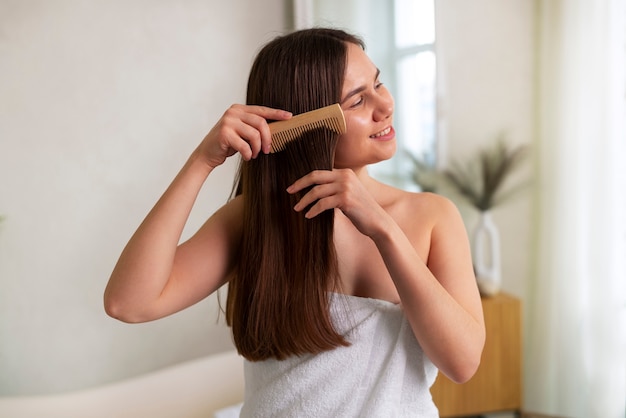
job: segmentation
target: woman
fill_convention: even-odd
[[[381,183],[368,176],[367,165],[391,158],[396,149],[392,97],[380,81],[378,68],[369,60],[359,39],[340,30],[310,29],[277,38],[261,49],[250,72],[247,105],[232,105],[209,132],[127,244],[105,290],[106,313],[125,322],[151,321],[184,309],[229,283],[226,315],[238,350],[246,359],[246,396],[242,416],[438,416],[429,394],[437,369],[456,382],[468,381],[478,367],[485,337],[481,304],[473,272],[468,241],[460,215],[452,202],[435,194],[406,192]],[[179,246],[178,241],[200,188],[214,169],[235,153],[243,157],[236,196],[210,217],[193,237]],[[287,151],[269,154],[271,141],[268,122],[338,102],[345,116],[347,132],[339,137],[322,129],[293,141]]]

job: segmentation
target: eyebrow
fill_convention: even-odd
[[[360,86],[356,88],[347,93],[341,101],[342,104],[352,97],[362,92],[366,89],[366,86]],[[374,81],[376,81],[379,77],[380,73],[380,69],[377,68],[376,75],[375,73]]]

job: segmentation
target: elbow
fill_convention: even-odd
[[[116,319],[122,322],[131,324],[136,323],[146,322],[132,312],[132,310],[128,309],[121,303],[114,298],[106,294],[105,293],[104,300],[104,309],[106,314],[112,318]]]
[[[468,360],[452,368],[446,373],[445,373],[448,378],[455,383],[460,384],[466,383],[474,376],[478,369],[480,364],[480,357],[478,357],[477,360]]]
[[[110,317],[117,320],[128,323],[132,323],[132,322],[125,312],[116,304],[112,302],[105,299],[104,306],[105,313]]]
[[[484,337],[477,341],[473,348],[467,349],[463,354],[456,357],[456,361],[451,362],[448,366],[447,369],[442,371],[450,380],[458,384],[467,383],[476,373],[480,365],[485,341]]]

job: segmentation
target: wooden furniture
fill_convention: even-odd
[[[507,294],[501,293],[492,297],[482,298],[486,329],[486,341],[481,360],[481,364],[475,375],[466,384],[455,384],[443,375],[439,375],[431,390],[435,404],[438,406],[441,418],[469,416],[501,411],[515,411],[519,416],[522,405],[522,359],[521,304],[519,300]]]

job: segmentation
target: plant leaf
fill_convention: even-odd
[[[457,162],[453,162],[448,170],[444,172],[445,176],[469,202],[479,210],[484,211],[503,201],[498,195],[510,174],[522,161],[526,155],[526,147],[522,145],[512,149],[508,147],[503,138],[499,137],[492,148],[487,148],[482,150],[464,166]],[[514,192],[507,193],[507,197]]]

